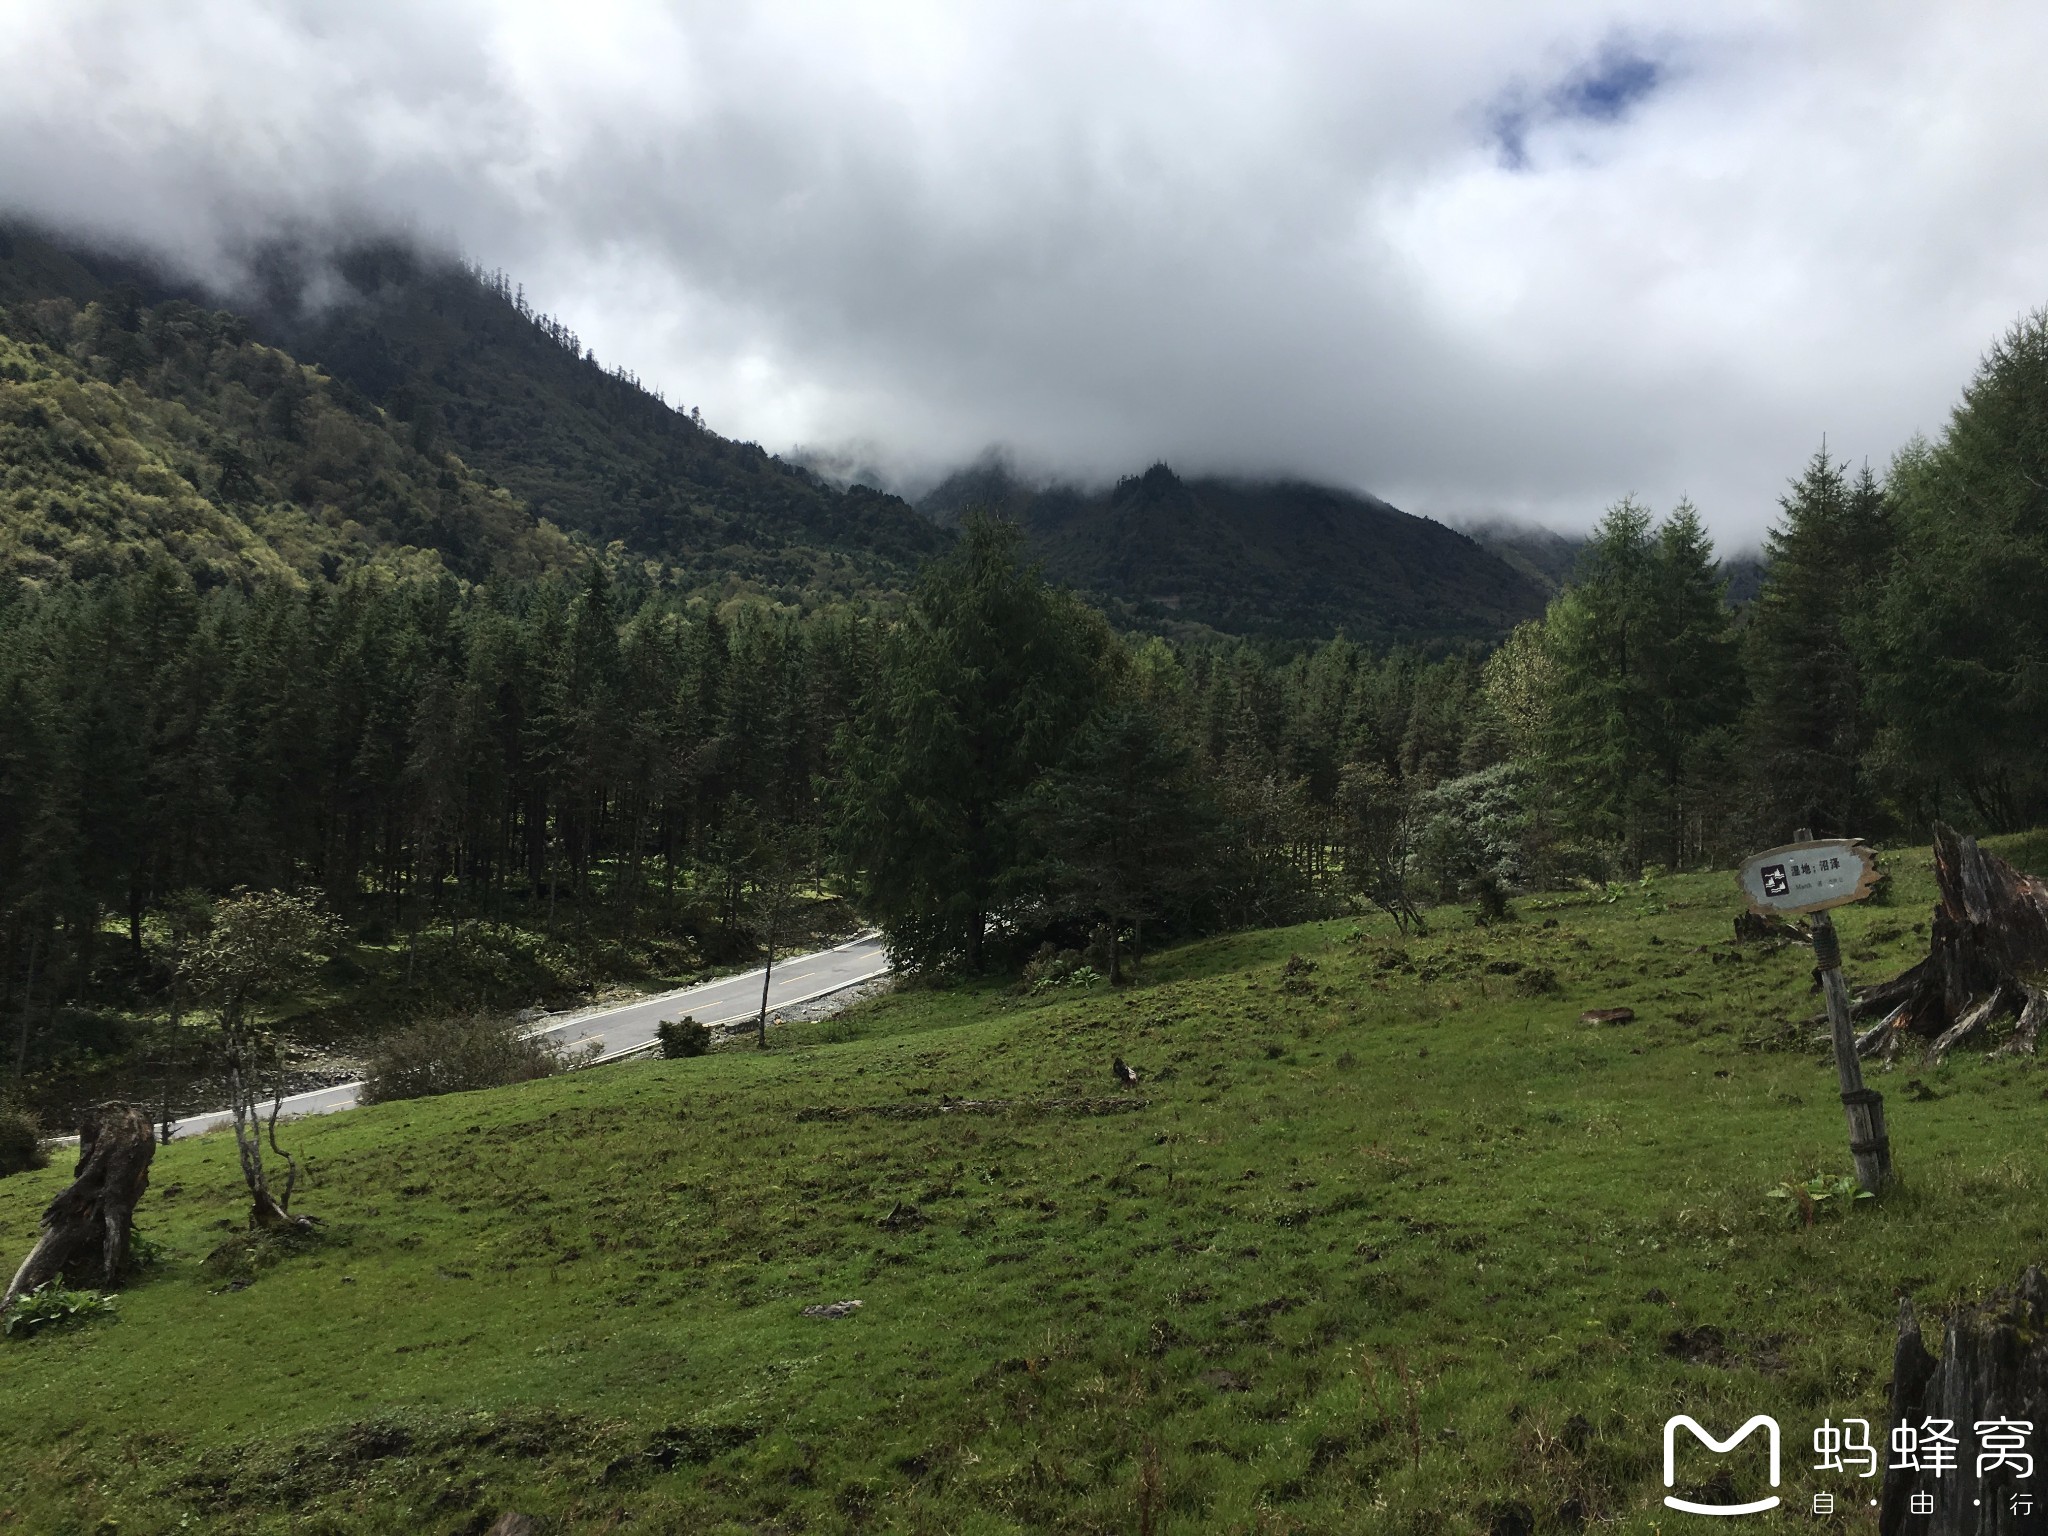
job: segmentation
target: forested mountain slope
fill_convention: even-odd
[[[1542,611],[1546,588],[1463,535],[1369,497],[1301,482],[1180,477],[1162,463],[1103,492],[1024,485],[997,462],[986,461],[945,481],[920,502],[923,511],[945,523],[976,503],[997,507],[1020,522],[1051,577],[1097,596],[1134,622],[1189,621],[1225,632],[1283,638],[1326,636],[1340,631],[1367,643],[1494,638]]]
[[[127,258],[65,250],[25,230],[0,228],[0,333],[12,342],[5,382],[40,385],[41,415],[17,394],[6,418],[18,432],[66,417],[49,444],[10,440],[8,535],[33,575],[127,567],[156,547],[201,571],[239,578],[279,569],[331,569],[389,545],[433,548],[461,575],[525,574],[567,556],[570,543],[546,525],[668,565],[683,586],[752,582],[791,599],[900,591],[917,564],[951,539],[899,499],[861,486],[842,492],[751,444],[729,441],[588,354],[567,327],[532,311],[505,281],[392,245],[365,247],[318,264],[276,251],[264,262],[261,288],[222,302]],[[138,446],[83,463],[62,446],[74,433],[136,437]],[[122,395],[92,394],[52,403],[57,377]]]
[[[627,375],[606,370],[565,326],[531,309],[501,277],[483,277],[455,263],[387,244],[346,252],[328,270],[343,292],[313,308],[301,303],[305,276],[281,256],[268,294],[249,307],[255,330],[348,383],[410,425],[421,442],[447,446],[520,497],[539,515],[602,544],[620,540],[631,551],[668,562],[696,583],[744,577],[772,587],[846,593],[900,589],[918,563],[950,542],[901,499],[859,485],[842,492],[751,444],[719,436]]]
[[[1570,582],[1586,540],[1584,536],[1569,536],[1536,524],[1520,522],[1506,517],[1492,517],[1458,523],[1458,530],[1514,568],[1536,579],[1548,591],[1558,591]]]
[[[241,319],[177,298],[148,305],[133,284],[108,285],[85,266],[43,243],[0,233],[0,575],[41,582],[139,569],[168,556],[204,585],[332,575],[344,567],[382,561],[430,571],[438,564],[470,578],[530,576],[567,562],[571,543],[516,501],[381,412],[358,393],[253,340]]]

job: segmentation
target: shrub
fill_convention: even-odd
[[[662,1057],[669,1059],[697,1057],[707,1053],[711,1044],[711,1032],[708,1026],[686,1016],[679,1021],[661,1021],[656,1029]]]
[[[516,1021],[478,1013],[421,1022],[384,1039],[370,1060],[362,1097],[365,1103],[388,1102],[500,1086],[544,1077],[581,1064],[582,1059],[542,1036],[530,1035]]]
[[[20,1338],[55,1326],[115,1315],[113,1298],[88,1290],[71,1291],[60,1279],[54,1279],[18,1298],[5,1315],[4,1330],[7,1336]]]
[[[1506,921],[1513,921],[1516,915],[1510,904],[1507,888],[1499,877],[1491,872],[1482,872],[1473,880],[1471,892],[1474,903],[1472,914],[1475,925],[1483,927]]]
[[[1529,828],[1529,771],[1520,764],[1506,763],[1440,784],[1418,797],[1414,808],[1419,827],[1415,839],[1415,857],[1420,875],[1442,901],[1450,901],[1487,878],[1499,892],[1523,883],[1523,839]]]
[[[0,1099],[0,1177],[46,1166],[49,1160],[47,1152],[42,1145],[40,1124],[32,1112],[17,1104]]]
[[[1044,944],[1022,971],[1022,984],[1028,991],[1041,992],[1060,987],[1086,987],[1101,981],[1102,973],[1089,962],[1083,951],[1072,949],[1058,949],[1049,942]]]

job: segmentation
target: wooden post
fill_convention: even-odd
[[[764,965],[763,988],[760,1008],[757,1020],[757,1049],[765,1049],[766,1041],[765,1035],[772,968],[774,959],[776,932],[772,922],[768,931],[766,960]]]
[[[1829,1018],[1841,1098],[1848,1126],[1851,1152],[1860,1186],[1875,1194],[1891,1177],[1891,1161],[1881,1093],[1864,1086],[1851,1023],[1848,989],[1841,973],[1839,944],[1829,913],[1819,912],[1812,916],[1813,945]]]
[[[1851,1020],[1851,1003],[1842,973],[1839,942],[1829,913],[1821,910],[1811,915],[1812,943],[1830,1024],[1840,1095],[1849,1132],[1850,1149],[1860,1187],[1875,1194],[1891,1179],[1891,1162],[1881,1094],[1864,1086]],[[1801,828],[1796,840],[1809,841],[1811,833]]]

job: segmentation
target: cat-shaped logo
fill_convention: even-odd
[[[1677,1429],[1683,1425],[1708,1449],[1717,1454],[1729,1452],[1761,1426],[1768,1430],[1769,1482],[1774,1489],[1780,1482],[1780,1428],[1773,1418],[1760,1414],[1752,1418],[1725,1441],[1715,1439],[1696,1420],[1684,1414],[1666,1420],[1663,1439],[1664,1484],[1668,1488],[1676,1484],[1675,1446]],[[1782,1500],[1775,1495],[1744,1504],[1716,1505],[1698,1503],[1667,1495],[1663,1502],[1667,1507],[1684,1512],[1706,1515],[1731,1516],[1765,1512],[1778,1506]]]

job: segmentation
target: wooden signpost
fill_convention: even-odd
[[[1795,843],[1750,857],[1741,867],[1741,882],[1752,910],[1762,915],[1811,915],[1812,944],[1830,1023],[1837,1074],[1858,1183],[1875,1194],[1892,1177],[1882,1095],[1864,1086],[1852,1028],[1849,992],[1842,976],[1840,946],[1828,910],[1869,897],[1880,876],[1873,852],[1854,840],[1815,840],[1802,828]]]

